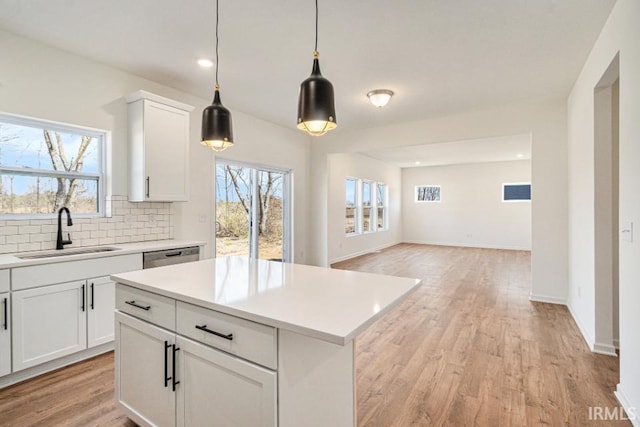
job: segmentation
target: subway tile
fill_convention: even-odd
[[[25,234],[21,235],[19,234],[15,234],[17,235],[12,235],[6,236],[7,245],[8,244],[14,244],[27,243],[31,240],[30,239],[29,235]]]
[[[95,231],[91,231],[91,239],[99,239],[107,236],[107,231],[105,230],[97,230]]]
[[[41,250],[41,246],[40,242],[35,242],[37,243],[19,243],[18,246],[18,252],[29,251],[37,251]]]
[[[7,226],[0,227],[0,235],[13,235],[18,234],[18,226],[6,225]]]
[[[25,234],[40,233],[41,231],[41,226],[39,225],[24,225],[18,227],[18,234]]]
[[[18,251],[18,245],[16,244],[5,244],[1,246],[0,247],[0,253],[13,253]]]

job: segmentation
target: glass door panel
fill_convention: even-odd
[[[252,210],[252,169],[219,163],[216,166],[216,247],[216,256],[237,255],[250,256],[250,214]]]
[[[259,258],[264,259],[282,261],[284,260],[284,248],[285,222],[284,218],[285,210],[285,173],[263,170],[257,170],[257,181],[258,207],[257,211],[258,253]]]

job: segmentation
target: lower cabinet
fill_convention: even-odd
[[[86,349],[86,281],[75,281],[20,291],[12,292],[13,326],[13,371],[17,371]]]
[[[12,292],[13,348],[13,372],[18,371],[113,340],[113,315],[115,307],[115,284],[107,277],[69,282]]]
[[[113,341],[114,337],[114,321],[115,299],[115,282],[111,281],[108,276],[87,280],[87,287],[88,291],[87,296],[87,347],[91,348],[95,346]]]
[[[6,375],[11,372],[11,330],[10,321],[11,319],[9,293],[0,293],[0,376]]]
[[[145,425],[162,426],[198,426],[203,425],[272,427],[277,425],[277,388],[276,373],[241,359],[121,313],[116,313],[116,398],[135,422]]]

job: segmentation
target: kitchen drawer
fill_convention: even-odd
[[[9,268],[4,270],[0,270],[0,293],[3,292],[8,292],[10,289],[10,272]]]
[[[142,290],[134,288],[118,283],[116,286],[116,309],[123,312],[170,330],[175,330],[175,301],[169,298]]]
[[[185,303],[178,301],[176,311],[177,333],[182,335],[264,366],[275,370],[277,366],[277,341],[275,328],[246,320],[222,313]],[[216,335],[212,332],[227,336],[227,338]]]

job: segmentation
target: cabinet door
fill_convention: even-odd
[[[169,201],[187,201],[187,174],[189,127],[189,113],[175,108],[151,101],[144,100],[144,135],[145,167],[147,178],[146,200]]]
[[[115,282],[111,281],[108,276],[87,280],[88,293],[87,298],[88,313],[87,316],[87,347],[90,348],[108,342],[113,341],[114,337],[115,286]]]
[[[240,427],[244,426],[263,427],[277,426],[276,385],[276,373],[177,335],[177,344],[180,350],[178,354],[178,378],[180,382],[177,389],[178,407],[177,422],[178,426],[219,426]]]
[[[11,317],[10,312],[10,302],[8,293],[0,293],[0,376],[6,375],[11,372],[11,344],[10,333],[11,329],[10,322]]]
[[[176,419],[176,400],[172,385],[173,355],[174,334],[124,314],[117,312],[115,316],[116,326],[116,362],[115,366],[116,374],[116,401],[135,422],[142,425],[163,426],[174,426]]]
[[[14,372],[52,360],[82,350],[86,348],[86,281],[77,281],[12,292],[13,348],[13,368]]]

